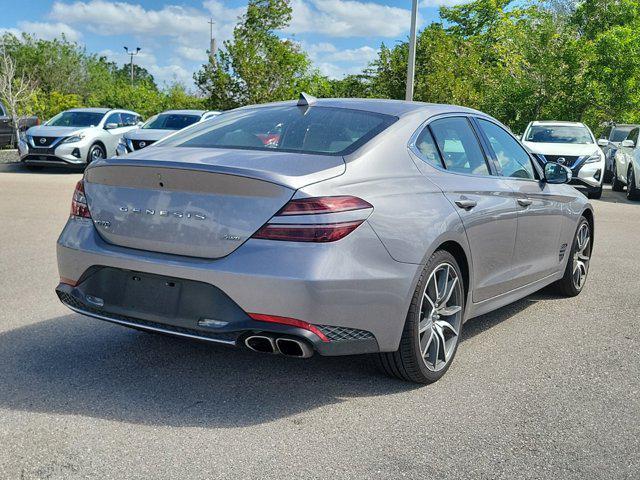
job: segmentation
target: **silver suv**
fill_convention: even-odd
[[[20,160],[28,166],[58,165],[67,166],[85,166],[95,160],[115,155],[116,149],[122,136],[142,124],[140,115],[132,111],[102,108],[78,108],[61,112],[43,125],[30,128],[23,139],[19,143]]]
[[[221,113],[217,111],[193,110],[168,110],[152,117],[143,125],[138,129],[133,130],[124,135],[120,143],[117,148],[117,155],[123,155],[146,147],[166,137],[175,132],[191,125],[214,117]]]

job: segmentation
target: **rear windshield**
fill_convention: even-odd
[[[561,125],[547,126],[540,125],[536,126],[532,126],[529,131],[525,140],[530,142],[547,143],[562,143],[585,144],[593,143],[593,140],[587,128],[583,126]]]
[[[397,120],[397,117],[364,111],[329,107],[315,107],[279,106],[277,107],[265,107],[227,112],[207,122],[177,134],[163,142],[164,146],[266,150],[336,155],[342,155],[350,153],[365,143]]]
[[[144,129],[180,130],[199,121],[201,117],[196,115],[178,114],[159,114],[146,122],[142,127]]]

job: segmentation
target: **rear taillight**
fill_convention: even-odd
[[[315,197],[291,200],[265,225],[256,232],[251,238],[283,241],[324,243],[340,240],[352,232],[365,221],[373,207],[367,202],[357,197],[347,196],[336,196],[334,197]],[[328,222],[328,215],[359,211],[360,215],[352,213],[343,221],[334,221]],[[286,224],[282,217],[305,216],[305,222],[295,223],[293,218],[287,218]],[[309,221],[311,215],[322,215],[318,222]]]
[[[70,215],[76,217],[91,218],[91,216],[87,203],[84,190],[84,186],[83,179],[77,182],[73,195],[71,207]]]

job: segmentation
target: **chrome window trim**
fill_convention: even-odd
[[[474,127],[472,120],[472,114],[464,112],[448,112],[431,116],[421,124],[414,132],[410,138],[407,148],[425,164],[439,171],[449,174],[475,178],[507,178],[498,174],[493,164],[493,160],[488,156],[485,148]],[[417,147],[416,142],[421,132],[435,121],[446,118],[451,118],[453,117],[460,117],[464,118],[469,122],[471,130],[475,135],[490,173],[489,175],[481,175],[469,173],[457,172],[441,167],[432,164],[425,159]],[[434,140],[437,145],[437,141],[434,136]]]

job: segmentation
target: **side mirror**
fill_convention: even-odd
[[[571,180],[572,176],[572,172],[569,168],[559,164],[551,162],[545,164],[544,170],[545,180],[547,183],[554,184],[562,184],[567,183]]]
[[[634,148],[635,146],[635,142],[632,140],[626,139],[628,140],[624,140],[621,144],[622,147],[629,148]]]
[[[599,146],[604,147],[608,145],[609,143],[608,139],[602,138],[598,140],[597,143]]]
[[[107,123],[104,128],[106,129],[104,130],[109,130],[118,128],[118,124],[116,123]]]

